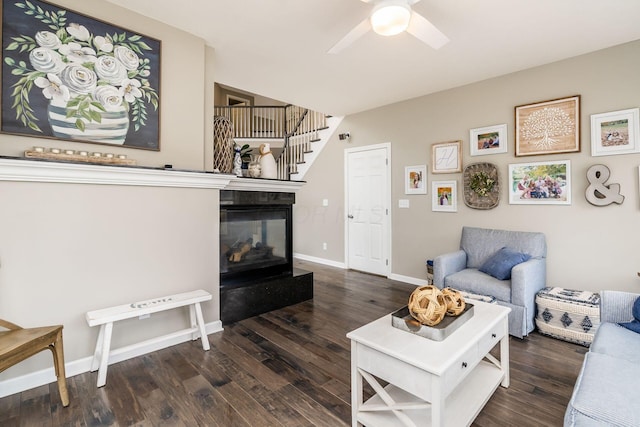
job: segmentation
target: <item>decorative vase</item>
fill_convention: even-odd
[[[277,166],[274,158],[271,152],[269,143],[265,143],[260,146],[260,155],[261,176],[262,178],[277,179]]]
[[[85,118],[71,117],[67,117],[67,111],[66,102],[51,100],[47,109],[49,123],[51,127],[53,135],[59,138],[67,139],[88,141],[116,145],[122,145],[125,141],[129,127],[130,119],[127,111],[123,105],[114,111],[96,111],[101,117],[101,122],[90,121]],[[76,122],[78,120],[82,121],[84,129],[78,129]]]
[[[217,171],[221,173],[231,173],[233,166],[233,156],[234,152],[233,147],[234,143],[232,138],[233,132],[233,127],[231,121],[227,118],[223,116],[214,116],[214,171]]]
[[[251,155],[252,159],[248,166],[248,173],[249,177],[255,178],[259,178],[261,175],[261,167],[259,161],[259,156],[252,156]]]

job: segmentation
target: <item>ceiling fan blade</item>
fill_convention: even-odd
[[[434,49],[439,49],[450,41],[446,36],[424,17],[412,10],[411,20],[406,31],[430,46]]]
[[[361,37],[367,32],[371,29],[369,18],[364,20],[354,28],[344,37],[333,46],[328,52],[330,54],[336,54],[338,53]]]

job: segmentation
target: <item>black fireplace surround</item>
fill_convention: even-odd
[[[221,319],[223,324],[232,322],[306,300],[313,297],[313,273],[293,269],[292,244],[292,208],[295,198],[294,193],[221,190],[220,195],[220,291]]]

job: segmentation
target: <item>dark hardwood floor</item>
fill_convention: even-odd
[[[185,343],[110,366],[106,386],[99,389],[95,387],[96,373],[86,373],[68,379],[71,406],[63,409],[55,383],[0,399],[0,426],[57,426],[68,425],[91,426],[297,426],[344,426],[350,424],[350,344],[345,336],[347,332],[399,308],[405,304],[414,286],[370,275],[298,261],[297,266],[315,272],[315,296],[313,300],[225,326],[223,332],[210,335],[211,351],[204,352],[199,341]],[[583,359],[586,348],[532,333],[526,340],[510,339],[511,385],[508,389],[499,388],[476,419],[474,426],[561,426],[564,413]]]

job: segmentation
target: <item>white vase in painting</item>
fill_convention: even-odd
[[[123,145],[125,141],[129,127],[130,121],[126,107],[123,105],[110,111],[95,111],[101,117],[100,121],[94,120],[89,120],[83,117],[79,118],[68,114],[68,110],[65,102],[61,101],[51,100],[47,110],[49,122],[54,136],[64,139],[81,140],[116,145]],[[77,121],[82,121],[84,125],[80,128],[77,124]]]

